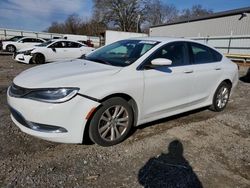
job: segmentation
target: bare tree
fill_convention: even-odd
[[[174,20],[178,17],[178,12],[179,12],[175,6],[167,4],[162,1],[158,0],[147,0],[145,3],[145,8],[146,6],[145,13],[146,20],[149,24],[150,25],[157,25],[170,22]]]
[[[110,27],[116,27],[120,30],[125,31],[136,31],[137,25],[140,22],[139,18],[143,20],[143,17],[144,5],[142,0],[94,0],[94,18],[98,20],[99,22],[103,22],[104,23]]]
[[[76,14],[73,14],[71,15],[66,19],[64,24],[65,26],[65,32],[68,33],[75,34],[79,34],[80,29],[81,25],[81,21],[82,22],[80,17]]]
[[[190,9],[186,9],[182,10],[182,12],[179,18],[180,19],[188,19],[196,17],[204,16],[212,14],[214,12],[210,9],[203,8],[201,5],[195,5]]]
[[[64,30],[64,24],[56,22],[52,22],[51,26],[48,26],[50,27],[46,30],[45,31],[52,33],[64,33],[65,28]]]

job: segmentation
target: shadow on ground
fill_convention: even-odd
[[[194,172],[188,161],[184,158],[183,153],[183,147],[182,143],[178,140],[174,140],[169,144],[168,149],[168,154],[163,153],[159,156],[149,159],[147,163],[140,169],[138,176],[138,180],[141,185],[147,188],[177,188],[175,187],[182,188],[202,188],[202,185],[196,174]]]
[[[241,77],[240,76],[240,80],[246,83],[250,83],[250,68],[248,68],[247,74],[245,76]]]

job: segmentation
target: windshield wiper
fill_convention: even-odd
[[[113,65],[112,64],[104,60],[100,59],[93,59],[83,58],[87,60],[96,62],[109,65]]]

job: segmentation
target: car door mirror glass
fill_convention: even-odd
[[[51,48],[53,52],[56,52],[56,48],[54,47]]]
[[[172,64],[172,61],[170,59],[162,58],[158,58],[151,61],[151,63],[152,65],[157,66],[167,66]]]

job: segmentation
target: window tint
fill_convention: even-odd
[[[199,64],[208,63],[217,62],[221,60],[222,59],[222,55],[210,48],[200,44],[195,43],[191,43],[190,45],[191,47],[191,51],[193,59],[193,63],[195,64]]]
[[[223,57],[221,54],[216,51],[212,49],[211,50],[211,51],[213,54],[215,61],[216,62],[221,61]]]
[[[56,42],[49,47],[51,48],[66,48],[66,42],[64,41],[58,41],[60,42]]]
[[[175,42],[166,45],[158,50],[150,57],[148,62],[150,63],[153,59],[161,58],[165,58],[170,60],[172,61],[172,65],[170,66],[180,66],[187,65],[189,64],[189,60],[187,57],[186,52],[187,46],[186,48],[186,43],[182,42]]]
[[[74,42],[72,42],[68,41],[67,44],[67,48],[78,48],[82,46],[81,44]]]
[[[111,44],[104,47],[98,50],[97,50],[90,54],[85,57],[85,59],[92,61],[109,64],[109,65],[118,66],[123,66],[121,67],[127,66],[133,63],[134,62],[149,50],[159,43],[157,41],[153,41],[133,40],[123,40]]]
[[[38,43],[42,43],[45,42],[40,39],[35,39],[33,40]]]
[[[23,42],[28,43],[32,43],[33,41],[33,39],[31,38],[26,38],[22,40]]]

